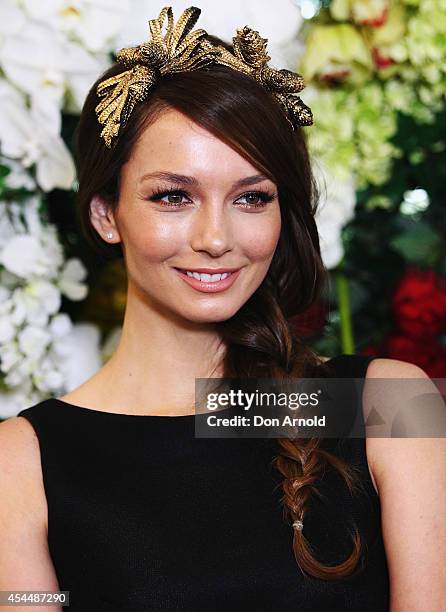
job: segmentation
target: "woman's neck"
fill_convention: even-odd
[[[142,317],[140,307],[133,308],[128,303],[118,347],[102,369],[71,395],[71,400],[82,400],[85,405],[107,403],[107,410],[129,410],[145,414],[189,414],[194,411],[195,401],[195,378],[223,377],[222,365],[225,349],[214,324],[208,325],[186,321],[176,320],[152,309],[146,309]]]

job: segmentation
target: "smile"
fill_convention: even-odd
[[[175,268],[176,271],[185,282],[195,289],[202,292],[217,292],[222,291],[231,286],[239,274],[241,268],[237,269],[220,269],[214,271],[210,269],[190,270]]]

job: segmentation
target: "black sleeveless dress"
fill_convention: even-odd
[[[18,413],[30,421],[39,439],[43,477],[48,507],[48,543],[61,590],[69,590],[72,611],[228,611],[239,610],[307,612],[326,611],[383,612],[389,610],[389,577],[380,524],[380,502],[369,475],[363,438],[325,439],[332,451],[356,467],[364,492],[352,498],[342,478],[329,467],[317,483],[324,500],[315,495],[304,519],[304,533],[317,559],[326,564],[340,564],[352,551],[350,528],[354,520],[365,545],[356,576],[341,580],[324,580],[308,577],[300,571],[292,551],[293,529],[289,520],[284,521],[281,500],[281,476],[274,464],[275,439],[216,439],[194,438],[194,415],[171,417],[109,413],[78,407],[52,397]],[[340,355],[327,362],[336,377],[363,378],[371,357]]]

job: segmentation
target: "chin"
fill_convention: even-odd
[[[226,308],[218,308],[214,307],[207,310],[202,310],[198,309],[194,312],[190,312],[186,314],[183,311],[183,316],[189,320],[196,323],[215,323],[225,321],[229,319],[235,315],[238,311],[240,307]]]

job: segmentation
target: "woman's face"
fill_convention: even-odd
[[[176,110],[169,109],[147,128],[135,146],[131,157],[122,170],[119,203],[115,213],[108,211],[109,226],[103,217],[100,232],[104,238],[108,231],[113,231],[113,238],[107,242],[123,242],[129,287],[143,294],[148,303],[190,321],[204,323],[221,321],[232,317],[257,289],[268,271],[280,235],[281,219],[276,184],[267,178],[262,178],[258,170],[231,148]],[[224,273],[226,269],[230,274],[226,278],[202,276],[198,274]]]

